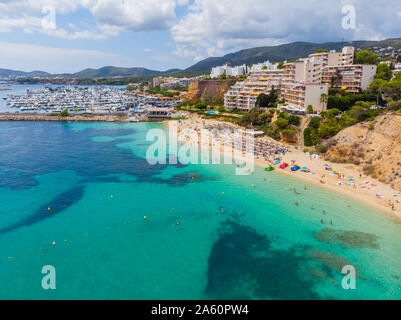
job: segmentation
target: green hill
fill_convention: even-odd
[[[315,43],[301,42],[297,42],[275,46],[258,47],[239,51],[237,52],[228,54],[222,57],[211,57],[201,61],[183,71],[186,72],[210,72],[212,67],[228,64],[228,65],[235,66],[244,64],[249,65],[259,63],[268,60],[271,62],[279,62],[285,60],[294,60],[303,57],[305,57],[319,49],[323,49],[340,51],[343,46],[353,46],[358,49],[366,48],[381,47],[386,47],[391,46],[397,49],[401,48],[401,39],[387,39],[389,40],[377,41],[360,41],[338,42],[332,42],[319,44]]]

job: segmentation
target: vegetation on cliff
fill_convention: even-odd
[[[264,131],[266,135],[267,135],[278,141],[283,139],[288,142],[296,142],[297,138],[297,129],[300,123],[300,117],[293,115],[291,115],[286,112],[280,112],[276,109],[272,109],[264,110],[260,108],[254,108],[248,113],[238,118],[237,123],[238,124],[245,127]]]

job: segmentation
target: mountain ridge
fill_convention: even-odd
[[[42,71],[34,71],[28,72],[5,69],[0,69],[0,77],[16,76],[29,77],[53,77],[76,78],[102,78],[125,77],[141,77],[163,75],[178,73],[182,74],[199,73],[209,73],[213,67],[227,64],[232,66],[245,64],[249,65],[262,62],[268,60],[273,63],[285,60],[294,60],[303,57],[305,57],[319,49],[334,50],[339,51],[344,46],[349,45],[353,46],[357,49],[370,48],[374,46],[381,47],[391,46],[397,49],[401,49],[401,38],[394,38],[378,41],[364,40],[340,42],[312,43],[299,41],[275,46],[265,46],[246,49],[227,54],[221,57],[209,57],[185,69],[172,69],[164,71],[153,70],[142,67],[125,68],[125,67],[106,66],[98,69],[88,68],[75,73],[52,74]]]

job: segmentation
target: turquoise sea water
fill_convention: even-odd
[[[148,128],[163,128],[160,124],[52,123],[24,123],[2,122],[0,130],[0,298],[49,299],[401,299],[401,221],[323,189],[308,184],[306,192],[303,181],[257,168],[252,176],[235,176],[235,165],[149,165],[144,158],[148,145],[145,138]],[[341,285],[342,277],[341,270],[344,265],[354,265],[357,271],[356,290],[344,290]],[[42,290],[43,265],[52,265],[56,268],[57,289],[53,291]],[[295,186],[301,195],[292,191]]]

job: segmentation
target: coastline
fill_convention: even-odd
[[[345,164],[331,163],[322,159],[316,159],[312,158],[301,150],[297,150],[294,146],[282,144],[268,137],[264,136],[263,141],[285,146],[289,151],[282,157],[282,162],[290,163],[295,162],[301,167],[307,166],[313,173],[293,172],[288,168],[280,170],[279,166],[274,166],[276,172],[325,188],[332,191],[352,198],[377,209],[385,213],[401,219],[401,204],[396,201],[401,202],[401,192],[393,189],[388,185],[369,177],[364,176],[362,169],[352,164]],[[74,122],[118,122],[123,123],[131,120],[127,116],[115,114],[97,115],[70,115],[66,117],[46,115],[47,114],[0,114],[0,122],[5,121],[33,121]],[[210,125],[214,125],[224,124],[236,129],[240,127],[220,121],[211,119],[205,120],[192,114],[190,118],[182,121],[181,129],[203,129],[205,124]],[[355,187],[347,185],[348,179],[340,179],[336,176],[331,176],[332,172],[325,170],[326,163],[330,165],[339,172],[346,177],[350,176],[355,177]],[[254,158],[255,165],[261,168],[265,168],[271,164],[263,159]],[[389,201],[394,204],[395,210],[392,210]],[[169,119],[161,123],[168,126]],[[377,195],[383,196],[378,199]],[[368,184],[364,183],[367,181],[371,182]],[[214,141],[215,144],[220,141]],[[395,198],[394,195],[400,195]]]
[[[34,113],[28,114],[16,114],[0,113],[0,121],[42,121],[65,122],[123,122],[128,120],[128,117],[124,115],[113,114],[97,115],[78,115],[58,116],[54,116],[47,114],[40,114]]]
[[[277,173],[287,175],[311,184],[325,188],[331,191],[351,198],[391,216],[401,219],[401,192],[394,189],[388,185],[371,178],[364,175],[362,169],[352,164],[342,164],[332,163],[323,159],[316,159],[291,145],[284,146],[290,151],[281,157],[282,162],[290,163],[294,162],[300,166],[309,168],[312,172],[308,173],[298,171],[292,172],[289,167],[285,169],[280,169],[278,165],[274,166]],[[191,114],[192,118],[186,120],[182,120],[179,130],[188,130],[186,129],[198,130],[203,128],[205,123],[218,125],[223,123],[237,129],[237,126],[228,124],[217,120],[205,120]],[[271,164],[267,161],[255,157],[254,161],[256,166],[261,168],[265,168]],[[331,165],[333,169],[341,173],[342,179],[331,171],[326,170],[326,165]],[[274,140],[268,137],[261,138],[272,143],[284,145]],[[221,142],[213,139],[213,143],[219,143]],[[164,121],[164,125],[168,126],[168,121]],[[394,204],[394,209],[393,211],[390,204]],[[352,180],[347,178],[353,176]],[[350,183],[351,181],[353,185],[346,185]],[[185,143],[182,139],[180,142]]]

